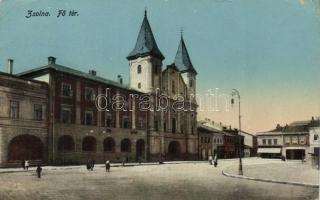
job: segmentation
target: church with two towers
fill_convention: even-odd
[[[52,56],[48,57],[48,64],[25,71],[18,74],[12,74],[12,69],[9,73],[0,73],[1,79],[6,81],[0,83],[0,96],[4,102],[0,111],[0,131],[0,166],[9,166],[22,160],[39,161],[50,164],[81,164],[93,159],[97,163],[104,163],[106,159],[115,162],[128,161],[126,162],[169,160],[196,160],[198,155],[198,146],[197,123],[196,80],[197,72],[192,63],[182,34],[175,58],[171,64],[164,66],[163,62],[165,58],[158,47],[147,16],[146,11],[134,48],[126,57],[129,63],[130,79],[128,84],[99,76],[95,70],[91,70],[87,73],[57,63],[57,59]],[[98,96],[104,93],[108,88],[110,96],[121,95],[128,99],[127,106],[134,109],[115,110],[111,109],[102,110],[97,108],[96,101]],[[131,94],[144,95],[150,95],[152,109],[146,110],[141,110],[137,101],[129,98]],[[166,109],[155,109],[158,94],[167,100],[159,103]],[[176,101],[183,105],[183,109],[175,109]],[[12,59],[8,65],[12,68]],[[112,106],[106,103],[105,107]]]

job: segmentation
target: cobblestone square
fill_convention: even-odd
[[[110,173],[107,173],[102,165],[97,165],[93,171],[87,171],[84,166],[69,168],[64,168],[56,169],[48,167],[44,167],[42,179],[38,179],[33,169],[27,172],[0,173],[0,179],[1,183],[0,188],[0,199],[6,200],[35,199],[66,199],[70,200],[83,199],[189,199],[246,200],[252,200],[256,199],[269,200],[273,199],[282,200],[303,200],[308,199],[315,200],[319,194],[317,188],[271,183],[258,182],[250,180],[245,180],[227,177],[222,175],[222,169],[238,165],[238,160],[220,160],[217,168],[205,163],[191,163],[152,165],[146,165],[127,167],[112,167]],[[243,163],[252,164],[254,163],[261,164],[271,161],[247,159]]]

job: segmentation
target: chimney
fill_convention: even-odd
[[[49,57],[48,58],[48,64],[50,65],[51,64],[55,64],[56,62],[56,58],[52,56],[51,56]]]
[[[7,73],[9,74],[13,74],[13,64],[14,60],[12,59],[8,59],[8,69]]]
[[[121,75],[118,75],[117,78],[118,78],[118,82],[122,85],[123,84],[123,80]]]
[[[96,76],[96,71],[94,70],[89,70],[89,74],[95,76]]]
[[[312,116],[311,121],[314,121],[314,116]]]
[[[230,124],[229,127],[230,131],[232,129]]]

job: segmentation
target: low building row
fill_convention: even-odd
[[[240,152],[242,157],[249,157],[256,156],[257,144],[257,137],[247,132],[241,131],[240,132],[236,129],[232,129],[230,125],[227,129],[227,127],[222,125],[221,123],[217,124],[213,122],[207,120],[198,122],[197,130],[198,134],[198,140],[199,138],[198,145],[198,151],[199,155],[198,156],[200,160],[207,160],[209,156],[217,155],[219,159],[220,158],[235,158],[239,157]]]
[[[319,147],[320,125],[320,119],[312,117],[312,120],[298,121],[292,122],[291,124],[283,126],[277,125],[275,129],[265,132],[260,132],[256,134],[258,139],[258,153],[260,157],[267,158],[275,158],[298,159],[305,159],[317,157],[319,156]]]

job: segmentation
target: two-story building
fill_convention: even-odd
[[[211,126],[207,123],[203,122],[198,122],[198,137],[199,151],[198,149],[199,155],[199,159],[202,160],[207,160],[209,156],[213,156],[217,154],[218,158],[219,157],[223,154],[223,132]]]
[[[282,127],[279,125],[277,125],[276,129],[266,132],[261,132],[256,134],[257,138],[258,151],[257,152],[260,157],[265,158],[280,158],[282,154],[283,138],[282,131]]]
[[[283,138],[283,153],[282,153],[286,158],[287,159],[303,159],[307,157],[309,152],[309,126],[310,120],[306,121],[297,121],[283,127],[283,132],[282,130]]]
[[[300,121],[296,121],[284,126],[277,125],[276,129],[270,131],[257,133],[258,143],[258,154],[262,157],[276,158],[282,156],[288,159],[297,159],[301,160],[304,159],[308,160],[310,157],[310,155],[314,157],[318,155],[319,145],[318,138],[320,131],[319,127],[320,127],[319,119],[314,120],[313,116],[311,120]]]
[[[9,60],[9,69],[8,73],[0,72],[0,166],[15,166],[21,163],[22,160],[42,160],[47,161],[48,157],[47,151],[48,139],[48,120],[47,116],[48,104],[48,84],[39,81],[22,79],[12,74],[13,64],[13,60]]]

